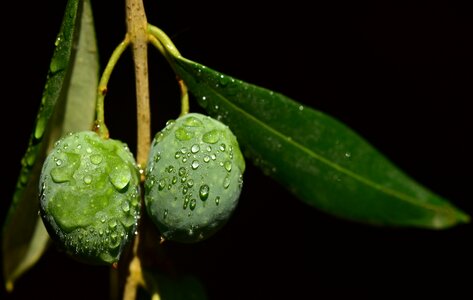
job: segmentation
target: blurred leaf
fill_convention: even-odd
[[[446,200],[428,190],[405,174],[361,137],[342,123],[323,113],[301,104],[283,95],[233,78],[194,62],[175,55],[170,61],[178,75],[184,80],[200,105],[212,116],[229,125],[236,135],[245,155],[249,158],[267,174],[282,184],[303,201],[328,213],[348,219],[367,223],[397,226],[409,226],[435,229],[446,228],[456,224],[469,221],[469,216],[457,209]]]
[[[38,182],[43,160],[52,147],[55,141],[67,132],[90,129],[92,125],[95,111],[95,101],[98,79],[98,61],[92,12],[89,1],[69,0],[67,4],[61,28],[55,43],[56,47],[52,58],[34,130],[30,138],[28,149],[21,162],[22,166],[14,195],[3,228],[3,237],[2,242],[4,274],[7,289],[12,291],[14,281],[37,262],[45,250],[49,239],[41,219],[38,215],[39,203],[38,197],[39,191]]]
[[[174,276],[156,271],[143,270],[143,274],[150,298],[147,299],[174,300],[206,300],[207,298],[204,287],[198,279],[192,276]],[[159,297],[155,296],[159,294]]]

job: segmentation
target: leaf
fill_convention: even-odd
[[[38,214],[39,204],[38,196],[39,192],[38,182],[43,160],[52,147],[55,141],[67,132],[90,129],[92,125],[95,111],[95,101],[98,79],[98,62],[92,13],[89,0],[68,0],[61,28],[55,43],[56,47],[51,61],[46,83],[34,129],[30,139],[28,148],[21,162],[22,166],[13,197],[3,228],[3,237],[2,242],[4,274],[7,290],[12,290],[15,280],[35,264],[46,250],[49,236]]]
[[[373,224],[441,229],[469,221],[469,216],[453,206],[446,200],[428,190],[404,173],[355,132],[337,120],[321,112],[301,104],[283,95],[236,79],[174,54],[170,60],[176,73],[186,82],[191,93],[196,97],[199,104],[212,116],[229,125],[237,137],[246,157],[248,157],[267,174],[282,184],[299,198],[309,204],[330,214],[351,220]]]

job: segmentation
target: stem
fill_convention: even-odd
[[[149,94],[148,72],[147,49],[148,36],[147,29],[147,21],[142,0],[126,0],[126,9],[127,31],[132,44],[134,65],[135,65],[135,74],[137,106],[137,163],[143,169],[147,160],[151,141],[150,128],[150,117]]]
[[[147,161],[149,149],[151,141],[150,128],[150,115],[148,69],[147,46],[148,41],[147,24],[146,16],[142,0],[126,0],[126,12],[127,32],[132,46],[135,71],[136,98],[137,104],[137,155],[136,160],[142,171]],[[129,272],[124,291],[123,300],[136,300],[138,286],[144,286],[144,282],[141,267],[141,263],[138,255],[139,235],[138,233],[134,240],[132,258],[129,265]],[[140,179],[144,181],[144,173]]]
[[[105,139],[109,137],[109,133],[107,128],[105,124],[104,109],[104,99],[107,92],[107,86],[112,72],[115,66],[122,54],[129,44],[130,42],[128,35],[126,35],[124,40],[116,47],[111,56],[100,79],[97,92],[96,113],[95,129],[98,133],[100,137],[105,138]]]
[[[166,59],[173,69],[177,75],[173,62],[172,58],[169,56],[181,57],[179,52],[170,39],[165,33],[158,28],[152,25],[148,24],[148,31],[151,33],[148,37],[149,42],[158,49],[161,53]],[[187,86],[183,80],[179,78],[177,78],[181,94],[181,111],[180,116],[183,116],[188,113],[189,109],[189,99]]]

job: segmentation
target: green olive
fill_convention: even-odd
[[[139,172],[132,154],[124,143],[116,140],[100,138],[94,131],[84,131],[67,135],[56,143],[53,149],[44,162],[40,178],[40,213],[44,223],[52,239],[72,256],[82,261],[95,264],[112,264],[118,261],[123,248],[132,238],[136,230],[140,212],[140,188]]]
[[[156,134],[151,149],[146,170],[145,193],[145,202],[148,213],[165,239],[183,242],[195,242],[208,238],[225,224],[236,207],[242,186],[242,177],[245,167],[245,163],[236,138],[227,126],[211,117],[195,113],[190,113],[173,121],[169,121],[164,129]]]

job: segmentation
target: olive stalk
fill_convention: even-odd
[[[137,104],[137,155],[136,160],[140,168],[144,168],[147,160],[151,141],[150,124],[150,115],[148,69],[147,46],[148,41],[147,24],[147,20],[142,0],[126,0],[126,13],[127,35],[131,42],[135,73],[136,98]],[[138,254],[139,234],[137,234],[133,242],[132,257],[129,266],[129,273],[127,278],[123,296],[123,300],[132,300],[136,299],[138,286],[144,286],[143,273],[142,275],[141,264]],[[144,179],[144,174],[142,173],[142,182]]]

